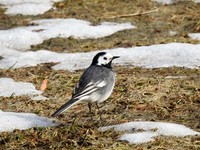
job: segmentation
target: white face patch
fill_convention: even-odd
[[[112,61],[113,56],[111,54],[107,53],[105,55],[101,56],[98,58],[98,62],[97,65],[106,65],[110,63],[110,61]]]

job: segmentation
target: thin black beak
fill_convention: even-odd
[[[120,56],[113,56],[112,60],[113,59],[120,58]]]

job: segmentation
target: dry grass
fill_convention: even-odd
[[[86,104],[80,104],[75,106],[67,112],[60,116],[58,119],[63,124],[57,127],[45,128],[34,128],[29,130],[21,131],[16,130],[14,133],[3,133],[0,135],[1,139],[1,146],[5,148],[39,148],[43,149],[48,148],[70,148],[101,149],[113,149],[120,148],[118,149],[141,148],[147,148],[151,149],[158,148],[169,149],[167,148],[192,149],[196,149],[199,145],[199,137],[193,138],[188,137],[184,138],[158,138],[153,142],[141,145],[129,145],[124,142],[114,142],[117,136],[115,132],[110,131],[105,133],[99,133],[96,129],[100,126],[114,124],[141,119],[143,120],[171,122],[183,124],[200,132],[200,112],[199,108],[200,102],[200,74],[199,70],[195,70],[180,68],[146,69],[123,67],[115,67],[117,74],[117,81],[115,89],[111,97],[101,106],[101,110],[103,121],[99,121],[99,115],[95,115],[92,122]],[[73,86],[81,73],[81,71],[72,73],[65,71],[55,71],[50,69],[48,65],[41,65],[36,67],[8,70],[1,70],[1,77],[11,77],[19,81],[32,81],[38,88],[41,83],[44,76],[48,76],[48,87],[44,94],[50,98],[50,100],[44,101],[32,101],[25,97],[15,97],[3,98],[0,100],[1,108],[5,111],[32,112],[40,115],[49,117],[55,109],[65,102],[70,96]],[[171,79],[170,76],[179,76],[184,78]],[[95,113],[95,107],[93,107],[93,112]]]
[[[156,138],[154,142],[138,145],[130,145],[125,142],[116,141],[117,133],[110,131],[103,133],[98,132],[97,128],[101,126],[142,119],[142,120],[159,121],[179,123],[183,124],[200,132],[200,69],[173,68],[147,69],[129,67],[115,66],[117,77],[116,85],[113,94],[107,101],[102,104],[101,109],[103,121],[100,121],[94,106],[93,105],[94,121],[91,121],[86,104],[80,104],[75,106],[64,114],[57,118],[62,124],[56,127],[42,128],[34,128],[22,131],[16,130],[10,133],[5,132],[0,134],[0,149],[116,149],[135,149],[139,150],[146,149],[163,149],[161,150],[175,149],[180,150],[185,149],[200,150],[200,137],[187,137],[183,138],[163,137]],[[95,24],[105,21],[125,22],[129,21],[136,25],[137,29],[122,31],[105,38],[80,40],[72,37],[68,38],[56,38],[45,41],[39,45],[32,46],[32,50],[45,49],[61,52],[65,51],[69,52],[90,51],[108,48],[121,47],[139,46],[173,42],[199,43],[199,41],[188,38],[188,32],[200,32],[199,16],[200,12],[200,5],[190,2],[178,2],[169,6],[166,5],[162,6],[147,0],[137,0],[131,1],[127,0],[111,1],[100,0],[90,1],[68,1],[56,3],[57,10],[52,10],[42,15],[34,17],[30,16],[7,16],[3,14],[4,10],[0,9],[0,29],[5,29],[28,24],[30,20],[46,18],[77,18],[87,20]],[[44,64],[34,67],[4,70],[0,70],[0,77],[10,77],[18,81],[25,81],[32,82],[38,89],[44,77],[48,77],[48,87],[43,94],[51,99],[44,101],[33,101],[24,96],[4,98],[0,98],[0,107],[3,111],[30,112],[49,117],[55,110],[69,98],[74,85],[77,81],[82,71],[71,72],[65,71],[56,71],[51,69],[51,64]],[[130,17],[109,19],[109,16],[114,16],[146,11],[158,8],[158,12],[137,16]],[[170,35],[168,31],[177,31],[177,35]],[[171,78],[171,76],[179,77],[181,78]]]

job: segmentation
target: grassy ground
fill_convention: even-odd
[[[175,149],[180,150],[185,149],[200,150],[200,136],[188,137],[183,138],[163,137],[156,138],[154,142],[138,145],[131,145],[122,141],[116,141],[118,133],[111,131],[101,133],[97,131],[98,127],[113,124],[136,120],[159,121],[179,123],[183,124],[200,132],[200,69],[172,68],[150,69],[135,68],[131,67],[115,66],[117,77],[116,85],[113,94],[107,101],[102,104],[100,111],[101,111],[103,120],[99,120],[99,116],[95,110],[93,105],[94,121],[91,121],[86,104],[80,104],[75,106],[64,114],[57,118],[62,124],[56,127],[42,128],[34,128],[22,131],[16,130],[10,133],[5,132],[0,134],[0,149],[135,149],[139,150],[148,149],[157,149],[162,150]],[[122,31],[101,39],[90,39],[84,40],[71,38],[56,38],[45,41],[41,44],[32,46],[32,50],[45,49],[60,52],[77,52],[98,50],[107,48],[139,46],[175,42],[200,43],[199,41],[190,39],[187,33],[200,31],[200,22],[199,18],[200,10],[200,5],[189,1],[177,2],[172,5],[159,5],[148,0],[120,0],[116,1],[112,0],[109,1],[101,0],[90,1],[80,0],[75,1],[69,0],[55,4],[57,9],[53,9],[42,15],[36,16],[8,16],[4,15],[4,10],[0,8],[0,29],[7,29],[23,25],[28,25],[31,20],[47,18],[77,18],[91,21],[94,25],[104,21],[125,22],[129,21],[136,25],[136,29]],[[48,77],[48,86],[43,95],[51,99],[44,101],[33,101],[24,96],[4,98],[0,98],[0,107],[3,111],[30,112],[49,117],[55,110],[69,98],[74,85],[82,72],[81,70],[75,72],[61,71],[55,71],[50,68],[52,64],[43,64],[35,67],[23,68],[18,69],[0,70],[0,77],[10,77],[18,81],[25,81],[32,82],[38,89],[44,77]],[[155,10],[160,9],[155,12],[144,15],[138,15],[130,17],[116,17],[119,15]],[[176,35],[171,35],[169,31],[176,31]]]

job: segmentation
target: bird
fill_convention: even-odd
[[[91,105],[92,103],[96,103],[98,109],[99,109],[98,104],[106,100],[111,94],[113,90],[115,83],[115,75],[114,71],[112,67],[112,61],[115,59],[121,57],[119,56],[114,56],[107,52],[98,52],[94,57],[90,66],[84,71],[76,85],[75,84],[74,90],[72,93],[71,99],[69,100],[56,110],[52,115],[52,117],[55,117],[59,115],[74,105],[81,102],[88,102],[89,113],[90,111],[91,113]]]

